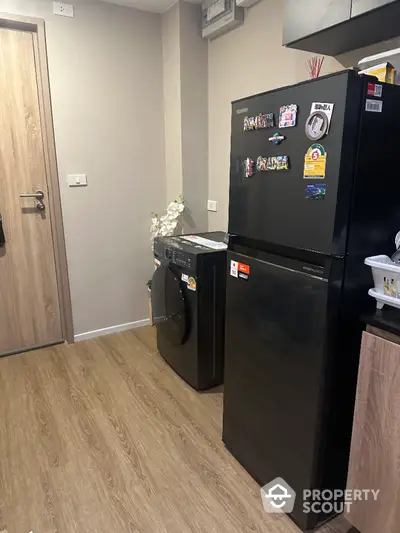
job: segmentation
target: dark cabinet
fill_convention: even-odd
[[[351,0],[285,0],[284,36],[283,40],[284,44],[290,43],[350,19],[351,9]]]
[[[285,0],[285,10],[283,36],[283,44],[292,48],[333,56],[400,36],[400,0]]]
[[[393,2],[398,0],[352,0],[351,17],[355,17],[382,6]]]

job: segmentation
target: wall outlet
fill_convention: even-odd
[[[208,205],[207,207],[208,211],[215,212],[217,212],[218,208],[218,201],[208,200]]]
[[[67,178],[67,182],[70,187],[76,187],[87,186],[87,176],[84,174],[76,174],[74,175],[68,175]]]
[[[56,1],[53,1],[53,14],[73,18],[74,16],[74,7],[73,5],[60,2]]]

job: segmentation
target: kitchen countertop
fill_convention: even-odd
[[[376,309],[376,312],[372,314],[362,316],[362,321],[366,324],[380,329],[388,332],[395,335],[400,336],[400,309],[384,306],[385,307],[381,310]]]

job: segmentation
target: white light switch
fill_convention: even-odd
[[[208,200],[208,211],[215,212],[217,212],[218,208],[218,201]]]
[[[74,7],[73,5],[60,2],[56,1],[53,1],[53,14],[73,18],[74,16]]]
[[[87,176],[84,174],[76,174],[72,175],[68,175],[67,180],[68,185],[71,187],[87,186]]]

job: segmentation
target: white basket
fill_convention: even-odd
[[[374,281],[375,288],[370,290],[369,294],[377,299],[377,308],[382,309],[385,304],[400,308],[400,265],[395,264],[388,256],[384,255],[376,256],[365,258],[365,264],[371,267]]]

